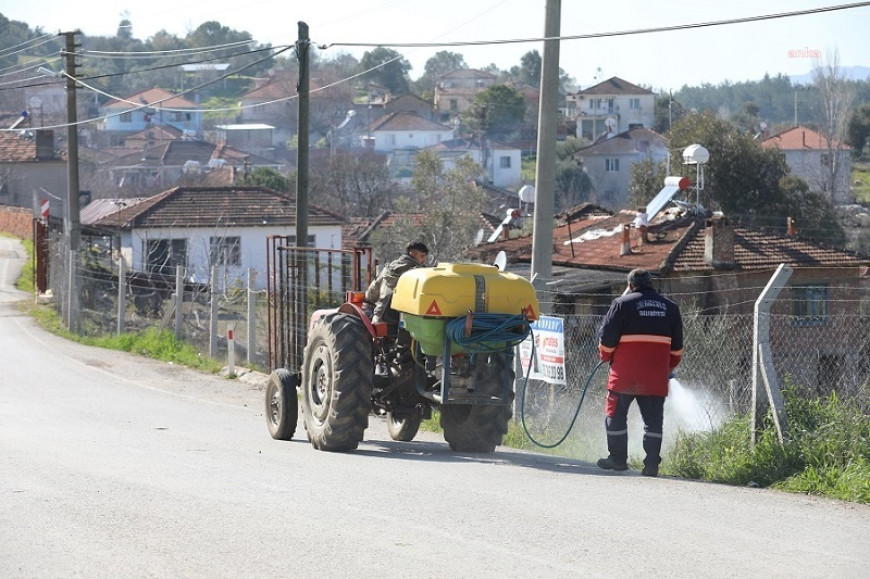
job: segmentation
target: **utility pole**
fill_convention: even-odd
[[[76,37],[78,30],[58,34],[65,37],[65,61],[67,105],[67,153],[68,185],[64,226],[69,261],[67,323],[68,330],[74,333],[79,329],[79,294],[77,287],[76,267],[78,262],[78,253],[80,242],[79,170],[76,83],[77,66],[76,59]]]
[[[536,158],[535,203],[531,276],[536,290],[540,291],[552,277],[553,223],[555,188],[556,131],[558,99],[561,0],[546,0],[545,37],[542,61],[538,123],[537,153]],[[542,311],[549,312],[552,299],[541,300]]]
[[[308,234],[309,150],[309,130],[310,88],[309,51],[310,45],[308,25],[300,20],[298,24],[298,39],[296,45],[296,51],[299,69],[299,76],[297,89],[298,95],[297,159],[296,200],[296,246],[301,247],[307,247]]]
[[[78,31],[59,33],[65,37],[65,58],[67,109],[68,176],[67,207],[64,226],[70,250],[78,251],[80,242],[80,230],[79,183],[77,119],[76,70],[78,66],[75,59],[77,46],[76,39]]]

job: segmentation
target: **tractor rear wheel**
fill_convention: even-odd
[[[399,414],[389,410],[386,415],[386,420],[389,434],[392,440],[396,441],[407,442],[412,441],[418,432],[422,421],[422,415],[419,409],[406,410]]]
[[[452,404],[442,405],[440,423],[446,440],[453,451],[485,453],[492,452],[502,441],[512,415],[513,385],[515,374],[513,367],[513,356],[505,353],[476,354],[473,370],[476,374],[477,390],[493,396],[501,397],[505,391],[505,381],[509,384],[509,399],[507,404],[499,405],[480,405]]]
[[[298,402],[296,386],[296,380],[290,372],[282,367],[274,371],[269,375],[265,395],[265,416],[270,435],[277,440],[291,440],[298,424]]]
[[[305,425],[310,443],[318,450],[342,452],[356,449],[368,425],[368,418],[371,407],[372,386],[374,370],[372,355],[372,339],[366,328],[358,318],[344,313],[332,313],[311,328],[305,350],[302,379],[302,408]]]

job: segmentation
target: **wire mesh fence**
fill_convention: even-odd
[[[177,277],[131,272],[121,275],[118,262],[109,251],[87,249],[76,259],[65,259],[63,250],[52,252],[50,280],[59,312],[68,312],[67,290],[74,283],[81,316],[78,331],[89,336],[141,331],[152,328],[175,331],[179,338],[194,345],[205,355],[226,360],[228,330],[234,330],[235,359],[259,370],[298,364],[300,360],[270,356],[278,346],[276,340],[303,339],[296,347],[304,346],[304,332],[314,309],[337,306],[348,286],[368,283],[351,272],[349,260],[319,261],[312,253],[305,265],[306,276],[301,277],[296,258],[284,253],[282,271],[290,272],[282,280],[266,279],[270,272],[249,272],[246,278],[230,277],[220,268],[214,268],[209,283],[178,282]],[[753,314],[724,313],[713,315],[700,313],[687,298],[683,307],[685,352],[666,406],[666,425],[673,429],[689,430],[708,429],[734,413],[750,411],[753,398]],[[820,316],[770,315],[770,342],[776,370],[781,382],[809,396],[837,395],[855,402],[865,412],[870,412],[870,319],[867,290],[856,287],[854,305],[834,308]],[[525,378],[525,368],[517,368],[518,410],[523,409],[530,433],[547,441],[568,428],[587,382],[588,387],[577,422],[594,425],[590,440],[600,447],[607,367],[598,368],[597,335],[603,315],[558,314],[563,320],[567,384],[555,385]],[[585,444],[583,429],[576,429],[575,442]],[[280,316],[293,315],[293,324],[280,323]],[[277,336],[276,328],[283,327],[288,336]]]

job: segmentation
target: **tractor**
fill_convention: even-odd
[[[537,318],[538,302],[528,280],[487,264],[443,263],[404,272],[393,292],[382,320],[374,324],[364,301],[364,285],[373,278],[375,266],[369,250],[338,251],[296,248],[281,244],[284,238],[271,238],[268,265],[270,372],[265,395],[265,412],[268,429],[274,440],[291,440],[295,433],[300,406],[306,435],[314,449],[337,452],[354,451],[362,440],[371,415],[384,417],[392,440],[408,442],[414,439],[422,423],[437,408],[445,440],[455,452],[491,453],[501,443],[513,413],[515,369],[512,348],[530,334],[530,322]],[[326,298],[343,290],[343,298],[337,305]]]

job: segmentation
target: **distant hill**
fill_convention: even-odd
[[[849,80],[864,81],[870,79],[870,67],[864,66],[852,66],[846,67],[840,67],[844,72]],[[801,75],[794,75],[789,77],[793,85],[806,85],[813,84],[812,72]]]

